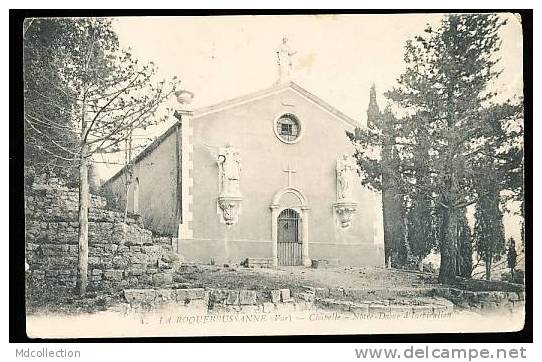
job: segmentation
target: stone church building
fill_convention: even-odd
[[[361,124],[290,80],[291,54],[285,42],[277,50],[280,80],[270,88],[189,112],[185,105],[192,95],[188,92],[180,92],[177,96],[182,109],[176,111],[177,122],[135,158],[131,169],[132,177],[126,201],[126,170],[122,169],[104,184],[103,188],[122,205],[128,204],[128,212],[141,215],[144,226],[158,233],[177,236],[177,251],[188,261],[226,263],[238,263],[247,258],[265,258],[274,265],[310,265],[312,260],[328,260],[344,265],[384,265],[381,195],[361,186],[356,164],[352,157],[355,149],[345,134]]]

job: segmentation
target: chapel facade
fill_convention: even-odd
[[[293,54],[284,42],[277,51],[279,67],[279,81],[270,88],[204,108],[190,111],[179,109],[176,113],[177,122],[133,160],[128,198],[125,191],[127,169],[122,169],[102,186],[111,194],[115,196],[120,205],[128,204],[128,211],[140,215],[145,226],[159,233],[177,236],[177,251],[188,261],[207,263],[238,263],[247,258],[266,258],[273,266],[288,265],[309,266],[312,260],[332,260],[342,265],[364,266],[384,265],[381,195],[361,185],[356,163],[353,158],[354,148],[345,133],[362,125],[289,79],[289,67],[283,65]],[[181,106],[193,95],[182,91],[178,95]]]

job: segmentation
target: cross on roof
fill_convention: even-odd
[[[296,173],[298,171],[291,169],[291,167],[289,163],[287,169],[283,170],[283,172],[287,172],[288,174],[288,187],[291,187],[292,181],[292,173]]]

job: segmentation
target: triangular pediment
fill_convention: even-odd
[[[196,119],[206,115],[222,111],[230,108],[235,107],[264,98],[268,96],[281,93],[290,90],[323,110],[335,118],[345,123],[350,127],[361,127],[360,123],[332,106],[314,94],[294,82],[288,82],[288,83],[276,85],[272,87],[218,103],[211,106],[201,108],[191,111],[192,119]]]

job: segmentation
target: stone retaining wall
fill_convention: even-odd
[[[89,291],[96,290],[114,291],[129,287],[159,286],[172,281],[172,270],[179,264],[178,257],[173,251],[171,238],[155,236],[151,231],[145,229],[136,215],[125,219],[122,212],[107,209],[107,204],[103,197],[92,195],[89,212],[89,264],[88,269]],[[29,265],[28,284],[31,293],[37,289],[45,287],[72,289],[76,286],[78,257],[78,191],[66,187],[59,183],[45,183],[37,182],[25,190],[25,209],[26,261]]]
[[[523,307],[525,302],[525,291],[513,291],[509,292],[501,291],[472,291],[453,288],[436,288],[432,290],[432,294],[435,296],[441,297],[451,301],[460,309],[468,309],[476,312],[484,310],[506,309],[511,310]]]
[[[320,309],[347,313],[362,318],[432,318],[449,316],[456,310],[469,309],[478,313],[491,312],[498,310],[513,311],[523,307],[524,294],[514,292],[477,292],[463,291],[452,288],[440,288],[428,289],[427,297],[418,296],[401,299],[363,299],[363,294],[355,294],[350,290],[341,290],[341,288],[319,288],[307,286],[293,294],[289,289],[282,289],[267,291],[252,290],[191,288],[181,289],[130,289],[124,291],[125,300],[131,308],[146,308],[150,309],[167,305],[172,305],[186,307],[192,309],[197,308],[198,313],[229,313],[233,312],[252,313],[270,313],[275,312],[286,313]]]
[[[166,306],[185,307],[200,313],[229,313],[233,312],[250,313],[270,313],[275,312],[282,313],[299,312],[311,310],[328,310],[351,314],[358,317],[376,318],[387,317],[440,317],[451,314],[454,309],[454,304],[446,299],[437,297],[431,298],[417,298],[412,300],[394,301],[385,300],[377,301],[366,301],[362,300],[352,301],[327,298],[320,298],[316,296],[316,288],[306,286],[303,291],[292,295],[290,289],[283,289],[268,291],[220,289],[189,288],[185,289],[128,289],[124,291],[124,297],[130,308],[139,309],[152,309]]]

